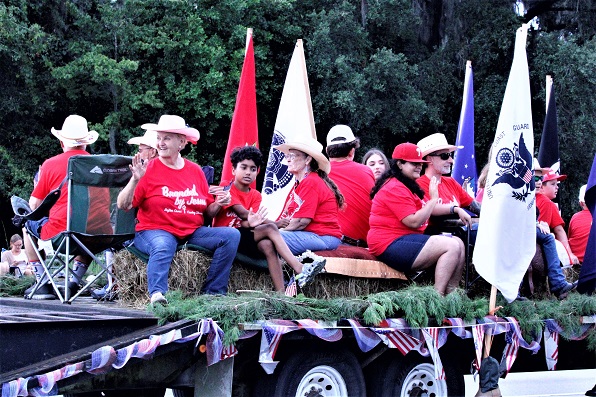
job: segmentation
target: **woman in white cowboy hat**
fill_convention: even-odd
[[[63,153],[55,156],[45,161],[39,169],[39,179],[34,188],[29,201],[32,210],[36,209],[50,192],[59,187],[66,177],[69,158],[76,155],[89,155],[85,147],[95,142],[98,138],[98,132],[88,130],[87,120],[83,116],[71,115],[65,119],[61,130],[51,128],[52,134],[59,139]],[[31,235],[42,240],[49,240],[66,229],[68,197],[66,183],[62,188],[62,194],[49,212],[49,216],[37,221],[27,221],[25,225]],[[43,274],[43,268],[37,257],[29,239],[25,238],[25,251],[34,270],[38,281],[44,283],[34,294],[33,299],[54,299],[51,286],[44,280],[40,280]],[[69,281],[70,297],[78,290],[78,283],[85,273],[92,258],[85,255],[76,257],[73,272]],[[112,230],[109,220],[109,213],[98,211],[91,210],[89,229],[102,233],[111,234]],[[99,195],[94,197],[93,203],[102,203],[110,197]],[[105,191],[101,193],[110,194]]]
[[[328,176],[331,167],[329,161],[322,153],[323,147],[318,141],[309,137],[300,137],[293,141],[274,147],[283,152],[288,165],[288,172],[292,173],[296,179],[297,185],[292,192],[287,206],[280,217],[289,219],[289,223],[281,232],[284,239],[294,255],[299,255],[308,250],[334,250],[340,245],[342,235],[338,221],[338,211],[344,204],[344,198],[335,184]]]
[[[372,202],[370,221],[370,228],[367,239],[370,252],[388,265],[403,272],[417,271],[435,266],[435,289],[442,295],[452,292],[459,285],[465,260],[464,246],[461,240],[440,235],[432,236],[423,234],[431,214],[438,202],[438,179],[432,178],[430,185],[430,199],[423,203],[424,193],[416,182],[420,175],[422,164],[427,163],[422,157],[420,149],[412,143],[404,143],[396,146],[393,152],[389,170],[378,179],[371,193]]]
[[[229,192],[225,192],[222,187],[214,188],[211,192],[204,174],[199,165],[181,157],[180,152],[188,142],[196,144],[200,136],[198,130],[188,127],[181,117],[173,115],[162,115],[157,124],[145,124],[140,127],[146,130],[157,131],[157,142],[158,158],[153,161],[144,161],[139,153],[133,157],[131,168],[133,175],[130,181],[118,196],[118,206],[122,209],[138,208],[134,246],[149,256],[147,270],[149,294],[152,304],[168,304],[164,295],[168,289],[168,278],[169,268],[178,244],[185,242],[201,246],[214,252],[206,281],[200,292],[207,294],[227,294],[230,271],[237,249],[240,237],[238,230],[226,227],[204,227],[204,215],[212,219],[222,207],[229,204],[231,198]]]
[[[157,157],[157,131],[150,130],[146,130],[143,136],[135,137],[128,140],[127,143],[131,145],[138,145],[138,152],[141,156],[141,159],[149,161]]]
[[[422,156],[428,163],[423,175],[417,181],[425,193],[425,199],[429,199],[429,186],[431,178],[435,177],[439,182],[438,189],[441,202],[435,206],[432,216],[457,215],[464,224],[469,226],[472,225],[471,217],[469,213],[463,210],[463,207],[476,214],[480,214],[480,204],[473,199],[462,187],[455,179],[449,176],[453,163],[453,153],[458,149],[463,148],[463,146],[457,146],[448,144],[445,135],[440,133],[436,133],[422,139],[418,143]]]

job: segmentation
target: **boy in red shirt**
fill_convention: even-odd
[[[559,175],[551,169],[547,169],[543,177],[540,189],[536,195],[536,205],[539,212],[538,222],[546,222],[553,233],[556,239],[560,241],[567,251],[572,264],[579,264],[578,258],[572,253],[564,227],[565,223],[559,213],[557,206],[551,200],[555,198],[557,194],[559,181],[563,181],[568,177],[565,175]]]
[[[286,218],[274,223],[267,219],[267,211],[264,207],[260,207],[262,199],[260,192],[249,187],[256,178],[263,163],[262,153],[254,145],[236,148],[231,154],[232,172],[235,179],[228,184],[224,183],[228,187],[232,198],[230,204],[220,210],[213,222],[213,226],[225,226],[238,228],[241,235],[238,251],[250,257],[260,257],[265,256],[270,274],[276,291],[284,293],[284,286],[282,268],[279,257],[280,256],[290,265],[297,274],[296,279],[300,287],[305,287],[323,267],[325,260],[317,256],[314,262],[303,264],[293,255],[279,232],[278,227],[285,227],[289,222]]]

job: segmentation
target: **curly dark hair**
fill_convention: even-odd
[[[254,146],[245,146],[243,147],[238,147],[233,150],[230,156],[230,159],[234,168],[236,168],[237,164],[245,160],[252,160],[255,164],[257,168],[261,168],[263,164],[263,156],[260,150]]]
[[[405,185],[410,191],[421,199],[425,198],[424,197],[424,192],[416,182],[416,181],[409,178],[404,175],[397,165],[399,162],[403,164],[407,161],[391,159],[389,162],[389,169],[382,174],[377,180],[370,194],[371,200],[386,182],[388,180],[393,177]]]

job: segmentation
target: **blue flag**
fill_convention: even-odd
[[[550,92],[548,106],[543,129],[538,155],[538,162],[543,167],[553,169],[557,174],[561,173],[560,165],[559,148],[558,136],[557,115],[556,103],[553,86]]]
[[[463,146],[463,149],[456,150],[452,175],[453,178],[463,185],[466,180],[468,181],[467,191],[473,197],[475,197],[477,175],[475,158],[474,137],[474,106],[473,73],[470,60],[466,65],[466,70],[462,105],[455,146]]]
[[[588,294],[594,293],[596,285],[596,224],[592,223],[590,233],[586,247],[583,264],[580,271],[577,290],[581,293]],[[593,162],[586,189],[585,196],[585,202],[591,214],[594,217],[596,209],[596,156]]]

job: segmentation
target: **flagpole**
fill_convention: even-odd
[[[546,75],[546,110],[548,110],[550,95],[553,83],[553,80],[551,75]]]
[[[494,315],[499,308],[496,307],[497,286],[492,285],[491,290],[489,302],[489,314]],[[484,346],[484,351],[483,358],[490,356],[490,350],[492,345],[493,339],[493,334],[487,336],[485,333]]]

